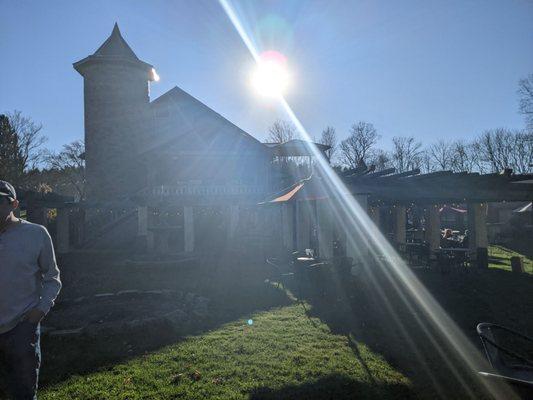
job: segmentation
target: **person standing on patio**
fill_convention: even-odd
[[[6,369],[5,373],[9,394],[13,400],[37,399],[38,376],[40,365],[40,322],[52,307],[61,287],[60,280],[51,238],[45,227],[16,218],[14,212],[19,205],[14,187],[7,182],[0,180],[0,356]]]

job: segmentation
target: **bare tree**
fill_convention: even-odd
[[[388,153],[381,149],[372,149],[368,158],[368,165],[373,165],[377,171],[379,171],[391,167],[392,163],[391,162],[391,157]]]
[[[423,173],[429,173],[434,172],[434,165],[430,152],[426,149],[427,150],[422,150],[420,156],[420,168]]]
[[[459,140],[452,143],[451,146],[451,151],[452,155],[451,160],[451,167],[453,171],[460,172],[471,172],[479,168],[480,163],[479,154],[474,144],[472,143],[467,143],[463,141]]]
[[[493,172],[498,172],[504,169],[509,168],[518,173],[527,173],[531,171],[531,164],[533,161],[533,133],[524,131],[513,131],[503,128],[488,130],[484,132],[476,142],[475,146],[479,153],[484,163],[488,164],[488,169]]]
[[[352,125],[350,129],[350,133],[347,139],[343,140],[340,144],[341,158],[343,163],[350,168],[355,168],[362,162],[367,162],[370,155],[370,151],[376,144],[379,138],[379,136],[373,124],[362,121]]]
[[[478,172],[481,174],[487,173],[491,168],[483,154],[481,139],[479,138],[472,141],[470,145],[472,149],[472,153],[475,154],[474,163],[474,171]]]
[[[450,143],[440,139],[437,143],[430,145],[428,151],[434,166],[434,169],[439,170],[447,170],[451,168],[453,156],[452,154],[453,150],[452,146]]]
[[[274,143],[283,143],[296,138],[297,136],[296,129],[294,125],[290,122],[283,120],[277,119],[269,129],[269,133],[267,138],[267,142]]]
[[[491,171],[496,172],[501,171],[506,168],[510,168],[510,159],[513,148],[512,132],[504,128],[496,128],[498,129],[488,130],[483,133],[478,140],[478,146],[482,159],[488,164]]]
[[[519,131],[514,133],[514,149],[510,157],[510,165],[514,172],[519,173],[529,173],[533,172],[533,130],[529,131]]]
[[[75,192],[78,194],[80,200],[85,199],[85,159],[84,161],[85,151],[84,143],[81,139],[68,144],[64,145],[62,150],[58,153],[48,152],[45,157],[46,162],[49,168],[56,170],[65,181],[74,188]]]
[[[393,137],[393,149],[391,153],[391,157],[392,165],[396,168],[396,172],[403,172],[420,167],[422,160],[423,153],[421,149],[421,143],[416,141],[414,137]]]
[[[519,81],[518,93],[520,97],[519,102],[519,108],[520,112],[524,115],[528,129],[533,132],[533,74],[531,74],[526,78],[524,78]]]
[[[327,126],[322,132],[320,140],[321,144],[329,146],[329,150],[326,150],[326,156],[329,162],[331,163],[336,152],[337,146],[337,140],[335,128],[331,127],[332,126]]]

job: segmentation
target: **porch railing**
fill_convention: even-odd
[[[183,184],[181,185],[162,185],[144,189],[140,194],[158,197],[168,197],[191,196],[229,196],[258,195],[266,193],[266,188],[262,186],[238,185],[231,185],[187,184]]]

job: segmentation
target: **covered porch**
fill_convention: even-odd
[[[509,170],[497,174],[457,173],[445,171],[421,175],[419,169],[396,174],[393,168],[377,172],[361,171],[346,173],[342,178],[346,188],[382,235],[387,238],[396,250],[408,259],[413,252],[423,253],[426,257],[415,257],[414,262],[428,266],[443,257],[456,256],[465,260],[469,265],[484,268],[488,267],[487,204],[494,202],[526,201],[533,198],[532,175],[515,175]],[[329,194],[322,178],[315,176],[297,183],[263,204],[279,208],[281,224],[280,236],[285,250],[303,252],[310,248],[322,259],[347,256],[357,261],[365,256],[361,253],[361,243],[357,246],[351,244],[350,236],[354,236],[351,226],[347,226],[349,220],[337,194]],[[449,209],[460,215],[465,227],[464,231],[451,230],[454,236],[444,244],[442,230],[447,222],[440,216]],[[359,242],[364,241],[370,230],[356,235]],[[531,229],[526,233],[533,236]]]

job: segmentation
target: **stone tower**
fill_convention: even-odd
[[[116,23],[111,35],[93,54],[73,64],[75,70],[84,77],[85,159],[86,163],[87,199],[95,201],[109,200],[130,195],[141,189],[144,184],[137,156],[143,142],[149,133],[149,82],[155,80],[157,76],[152,66],[138,59],[135,54],[123,38]]]

